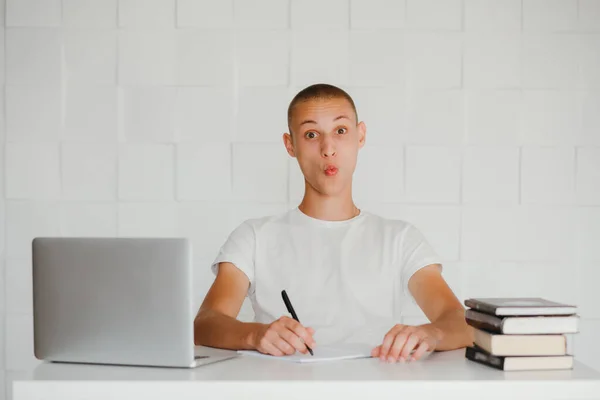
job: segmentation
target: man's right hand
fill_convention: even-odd
[[[309,353],[306,346],[313,348],[317,345],[313,339],[314,329],[309,327],[305,327],[295,320],[286,316],[283,316],[270,324],[261,324],[253,339],[253,347],[259,352],[276,356],[291,355],[298,351],[305,354]]]

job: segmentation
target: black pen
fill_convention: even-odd
[[[284,302],[288,311],[297,322],[300,322],[294,310],[285,290],[282,290],[281,294]],[[312,349],[305,343],[307,349],[311,355],[312,356],[314,356]]]

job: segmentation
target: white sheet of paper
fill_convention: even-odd
[[[239,354],[274,359],[292,362],[302,363],[321,362],[330,361],[371,357],[371,352],[372,348],[363,344],[341,344],[337,345],[330,345],[317,347],[313,349],[314,356],[297,352],[293,355],[275,356],[265,354],[252,350],[242,350],[238,351]]]

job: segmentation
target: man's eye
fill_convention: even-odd
[[[307,132],[306,135],[306,137],[310,138],[314,138],[316,135],[316,133],[314,132]]]
[[[337,131],[338,134],[342,134],[346,133],[346,129],[344,128],[339,128]]]

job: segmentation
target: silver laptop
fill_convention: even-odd
[[[32,242],[34,337],[34,352],[37,359],[49,361],[101,364],[131,365],[191,368],[236,357],[236,351],[194,346],[193,333],[194,314],[192,297],[192,246],[188,239],[180,238],[47,238],[37,237]]]

